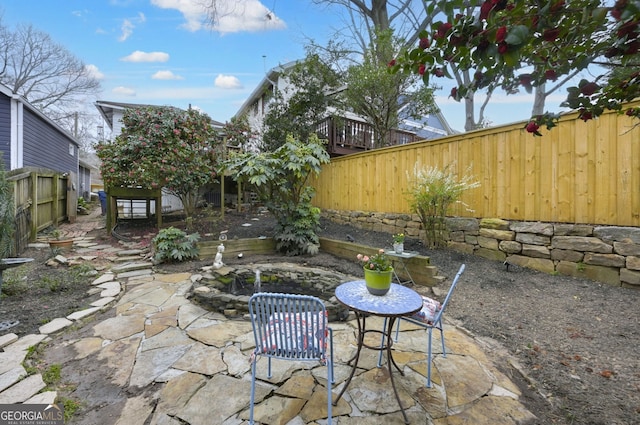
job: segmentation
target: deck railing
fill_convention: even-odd
[[[327,150],[331,156],[339,156],[374,149],[381,146],[375,146],[375,136],[373,127],[369,124],[359,121],[338,117],[329,117],[317,125],[317,133],[320,138],[328,140]],[[390,131],[386,138],[385,146],[391,146],[407,144],[417,141],[415,133],[397,129]]]

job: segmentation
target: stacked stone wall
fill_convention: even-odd
[[[585,278],[617,286],[640,288],[640,227],[605,226],[578,224],[511,221],[501,219],[447,218],[449,232],[448,245],[453,249],[493,260],[538,270],[551,274],[555,273]],[[352,225],[368,230],[390,233],[404,232],[408,237],[424,239],[425,233],[417,216],[406,214],[373,213],[360,211],[324,210],[323,215],[334,222]]]

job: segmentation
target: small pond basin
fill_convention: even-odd
[[[203,278],[198,282],[194,284],[193,290],[189,297],[195,303],[208,310],[225,314],[230,317],[241,316],[248,313],[248,300],[254,292],[276,292],[294,294],[311,295],[322,299],[326,306],[330,321],[344,320],[348,314],[348,310],[335,299],[335,288],[345,282],[354,280],[358,278],[333,271],[315,267],[309,267],[297,264],[287,263],[270,263],[233,266],[224,266],[218,269],[206,268]],[[259,290],[255,279],[259,275]]]

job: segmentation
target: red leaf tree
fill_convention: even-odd
[[[638,53],[640,46],[640,0],[618,0],[614,3],[595,0],[553,0],[532,2],[525,0],[486,0],[477,3],[477,7],[464,7],[469,3],[463,0],[438,0],[431,6],[444,12],[446,20],[434,23],[430,31],[424,30],[419,34],[420,44],[405,52],[389,64],[391,70],[419,73],[427,85],[432,78],[451,74],[442,70],[453,66],[459,70],[473,70],[474,79],[453,89],[451,95],[458,101],[467,94],[489,87],[500,87],[510,94],[516,93],[522,88],[528,92],[548,82],[571,83],[574,76],[589,67],[589,77],[567,88],[567,98],[561,105],[579,111],[579,117],[585,121],[597,117],[607,110],[616,110],[634,117],[640,117],[640,108],[624,107],[625,103],[640,97],[640,75]],[[539,126],[553,127],[559,115],[544,113],[533,117],[525,127],[530,132],[539,136]]]
[[[186,216],[191,216],[197,204],[200,188],[215,181],[219,162],[223,159],[222,143],[208,115],[204,114],[192,109],[186,110],[170,107],[127,108],[124,112],[122,133],[116,137],[114,142],[101,142],[97,147],[97,155],[102,160],[101,173],[106,187],[125,186],[152,189],[164,188],[182,200]]]

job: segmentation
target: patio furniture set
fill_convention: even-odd
[[[329,327],[325,306],[319,298],[305,295],[257,292],[250,298],[249,307],[255,343],[255,348],[251,356],[252,370],[249,423],[254,424],[255,385],[256,381],[256,363],[260,356],[268,357],[268,377],[271,378],[271,360],[318,361],[327,366],[327,424],[332,424],[332,406],[336,405],[350,385],[357,368],[362,347],[379,351],[377,366],[382,368],[385,352],[389,377],[405,423],[409,425],[409,420],[400,400],[393,375],[394,368],[404,377],[404,373],[394,360],[392,347],[399,335],[400,321],[406,321],[424,328],[427,332],[427,388],[431,387],[432,336],[434,328],[440,332],[443,357],[446,356],[442,316],[460,277],[466,266],[462,264],[454,278],[445,299],[442,303],[418,293],[412,289],[399,283],[392,283],[389,292],[383,296],[376,296],[368,292],[363,280],[346,282],[335,288],[336,299],[355,314],[358,328],[356,354],[346,363],[352,366],[350,374],[337,397],[332,398],[332,385],[335,381],[333,371],[333,330]],[[384,318],[382,329],[366,329],[366,321],[369,316]],[[378,334],[381,338],[379,346],[365,343],[365,336],[371,333]]]

